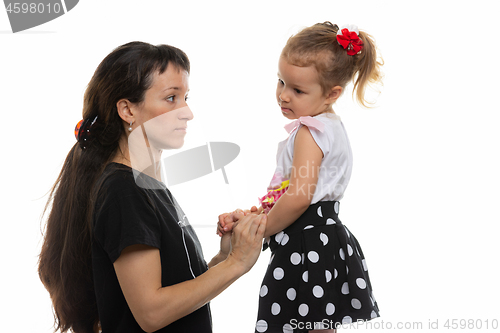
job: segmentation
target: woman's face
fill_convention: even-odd
[[[132,109],[136,122],[136,126],[144,125],[146,135],[149,146],[159,149],[176,149],[181,148],[184,143],[188,121],[193,119],[193,115],[186,102],[189,89],[188,79],[189,75],[186,71],[170,63],[162,74],[154,73],[151,87],[145,93],[145,97],[142,103],[134,105]]]

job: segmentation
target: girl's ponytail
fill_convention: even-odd
[[[366,87],[371,84],[381,84],[383,75],[380,68],[383,64],[383,60],[377,56],[377,52],[373,37],[365,32],[361,31],[358,33],[363,43],[363,48],[361,53],[354,57],[358,57],[356,64],[356,71],[357,73],[354,82],[353,94],[356,93],[356,100],[362,105],[366,107],[371,107],[374,103],[368,102],[365,98]]]

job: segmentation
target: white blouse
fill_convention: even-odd
[[[351,148],[347,134],[339,116],[332,113],[324,113],[313,117],[302,117],[295,121],[298,125],[290,134],[287,139],[279,143],[277,157],[277,167],[269,188],[279,186],[283,180],[288,180],[292,174],[293,154],[294,142],[298,129],[306,123],[311,123],[307,118],[313,118],[312,122],[316,122],[319,126],[315,126],[311,124],[307,125],[312,136],[323,153],[323,157],[320,168],[317,185],[311,203],[314,204],[320,201],[339,201],[343,196],[351,176],[353,161]],[[310,172],[311,168],[301,170],[296,170],[298,176],[303,175],[305,176],[305,172]],[[325,125],[323,126],[316,121],[318,120]],[[298,190],[306,191],[309,189],[299,189]]]

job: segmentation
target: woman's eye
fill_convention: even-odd
[[[185,100],[186,102],[189,98],[189,96],[185,96]]]
[[[166,100],[170,102],[174,102],[175,98],[175,95],[173,95],[166,98]]]

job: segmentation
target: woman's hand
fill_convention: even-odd
[[[250,210],[242,211],[240,208],[231,213],[226,213],[219,215],[219,220],[217,228],[217,234],[221,237],[220,246],[220,250],[218,254],[208,263],[209,269],[227,258],[232,248],[231,243],[232,235],[232,231],[237,222],[249,214],[254,213],[259,211],[254,205]]]
[[[249,271],[251,267],[255,264],[261,252],[263,236],[266,228],[267,216],[263,214],[258,215],[250,213],[243,217],[233,224],[231,240],[231,251],[227,259],[241,266],[243,270],[243,274]],[[228,237],[225,234],[224,237]]]
[[[229,254],[231,250],[231,240],[232,234],[231,232],[227,232],[221,236],[220,249],[220,250],[219,254],[222,260],[225,260]]]

